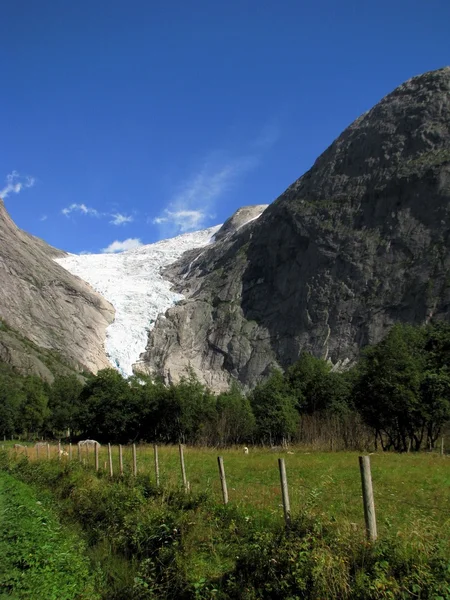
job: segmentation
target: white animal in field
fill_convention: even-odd
[[[249,450],[248,447],[245,447],[243,448],[244,454],[249,454]]]
[[[59,455],[62,456],[68,456],[68,452],[63,450],[64,449],[60,449],[59,451]]]
[[[96,446],[96,445],[100,447],[100,443],[94,440],[88,440],[82,440],[78,442],[78,446],[82,447],[93,448]]]
[[[14,444],[14,449],[17,450],[25,450],[26,447],[24,445],[18,444]]]

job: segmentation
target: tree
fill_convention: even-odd
[[[363,354],[359,369],[359,375],[355,390],[355,397],[358,408],[367,424],[372,427],[380,438],[383,447],[406,451],[410,440],[419,450],[423,439],[423,420],[420,389],[422,376],[425,362],[422,350],[424,337],[422,330],[405,325],[395,325],[384,340],[375,346],[367,348]]]
[[[85,385],[80,395],[79,410],[77,418],[77,425],[83,436],[92,437],[98,441],[115,443],[126,442],[130,439],[130,423],[136,421],[136,416],[131,398],[130,385],[115,369],[103,369]]]
[[[50,387],[49,398],[49,406],[50,415],[48,419],[48,429],[58,435],[68,430],[73,430],[76,426],[76,422],[79,411],[79,401],[80,395],[83,389],[83,384],[77,376],[72,375],[66,376],[57,376]]]
[[[233,383],[229,391],[219,394],[216,404],[217,408],[217,418],[216,433],[218,441],[222,445],[243,443],[250,440],[255,430],[255,418],[249,400],[239,389],[236,383]]]
[[[267,381],[257,386],[250,395],[250,402],[256,421],[257,433],[260,440],[268,442],[271,444],[279,444],[290,440],[296,432],[299,421],[299,416],[296,409],[297,399],[293,396],[283,375],[280,371],[275,371]]]
[[[38,376],[28,376],[23,379],[22,388],[22,401],[19,410],[20,423],[22,431],[27,433],[34,432],[40,432],[43,427],[44,423],[49,415],[48,402],[48,387]]]
[[[333,412],[340,412],[347,409],[351,388],[350,379],[346,373],[333,372],[331,365],[324,360],[313,356],[303,351],[298,361],[288,368],[285,377],[291,392],[297,401],[297,408],[300,413],[312,414],[319,411],[331,410]]]

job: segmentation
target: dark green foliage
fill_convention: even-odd
[[[249,400],[245,395],[241,393],[236,384],[233,384],[228,392],[221,393],[217,398],[217,430],[216,437],[221,445],[239,444],[250,440],[255,432],[255,418]]]
[[[96,439],[101,442],[109,441],[115,443],[128,441],[130,433],[129,425],[136,422],[136,416],[133,411],[134,406],[131,400],[131,389],[126,380],[115,369],[104,369],[86,383],[80,395],[79,403],[80,407],[78,417],[78,428],[85,437]]]
[[[359,365],[355,393],[356,404],[367,424],[372,427],[380,438],[383,447],[406,451],[411,443],[414,449],[419,450],[426,435],[429,443],[433,445],[438,437],[442,427],[450,418],[450,385],[448,359],[450,340],[450,327],[442,325],[419,328],[403,325],[395,325],[384,340],[374,347],[367,348]]]
[[[450,420],[450,325],[440,323],[423,327],[396,325],[382,342],[366,349],[356,367],[343,372],[336,372],[327,361],[305,353],[284,374],[277,370],[249,394],[243,394],[235,383],[228,391],[216,396],[190,372],[177,384],[166,385],[160,380],[139,375],[126,380],[114,369],[106,369],[83,380],[75,375],[58,376],[51,386],[34,376],[22,377],[6,365],[0,365],[0,435],[25,434],[31,437],[46,434],[64,438],[69,430],[72,438],[94,438],[101,442],[124,443],[132,441],[225,445],[258,442],[273,444],[302,440],[304,436],[327,430],[328,442],[341,438],[341,447],[349,448],[349,431],[359,424],[375,432],[359,430],[365,440],[376,438],[383,448],[404,451],[408,449],[418,450],[426,444],[434,446],[444,427]],[[352,448],[367,447],[366,442],[358,443],[356,434],[351,444]],[[310,424],[313,417],[317,427]]]
[[[299,415],[296,409],[297,401],[284,376],[280,371],[275,371],[269,379],[264,383],[257,386],[253,391],[250,397],[251,406],[255,415],[257,430],[257,434],[260,439],[271,444],[278,444],[284,441],[289,441],[294,435],[298,426]]]
[[[79,403],[80,399],[80,395],[83,389],[83,384],[80,379],[73,375],[61,376],[56,377],[50,388],[48,405],[50,412],[50,416],[47,422],[47,427],[55,434],[57,433],[62,434],[66,429],[73,430],[77,425],[77,419],[80,408]]]

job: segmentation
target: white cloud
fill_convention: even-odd
[[[35,178],[30,176],[21,176],[17,171],[13,171],[6,176],[6,184],[4,188],[0,190],[0,197],[4,199],[11,193],[17,194],[23,189],[32,187],[35,183]]]
[[[105,248],[100,251],[103,253],[113,253],[125,251],[137,248],[143,245],[140,239],[136,238],[128,238],[127,240],[121,241],[116,240],[109,245]]]
[[[189,231],[193,231],[197,229],[201,229],[208,215],[200,210],[187,210],[171,211],[167,209],[164,212],[164,216],[153,219],[153,224],[164,225],[168,225],[176,228],[181,233]]]
[[[42,221],[46,221],[48,218],[48,216],[46,215],[42,215],[39,220]]]
[[[117,225],[117,226],[128,223],[132,222],[134,220],[132,216],[127,216],[120,213],[117,213],[109,215],[113,218],[110,222],[110,224]]]
[[[239,176],[256,165],[257,159],[252,156],[245,156],[213,168],[207,161],[200,172],[184,183],[174,197],[160,215],[152,220],[153,224],[160,226],[162,237],[169,237],[181,233],[198,230],[207,226],[207,221],[213,217],[214,205],[235,183]]]
[[[99,217],[100,213],[96,209],[88,207],[84,204],[74,203],[60,211],[66,216],[75,211],[87,215]]]
[[[244,174],[259,165],[265,152],[273,146],[279,138],[281,132],[279,126],[273,122],[265,125],[260,131],[257,137],[247,144],[248,152],[231,160],[223,160],[223,153],[217,152],[210,156],[201,169],[184,183],[159,215],[151,220],[152,224],[159,226],[163,239],[177,234],[204,228],[210,224],[216,204],[221,198],[225,196]],[[222,159],[218,158],[222,155]]]

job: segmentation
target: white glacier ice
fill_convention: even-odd
[[[113,305],[116,312],[114,322],[107,328],[105,346],[106,353],[112,365],[126,376],[132,375],[132,367],[146,347],[148,331],[152,329],[158,314],[163,313],[183,296],[171,290],[172,284],[163,278],[160,272],[161,268],[176,261],[185,251],[206,246],[212,241],[212,236],[220,229],[220,225],[208,229],[183,235],[116,254],[74,254],[54,260],[71,273],[78,276],[87,282]]]

